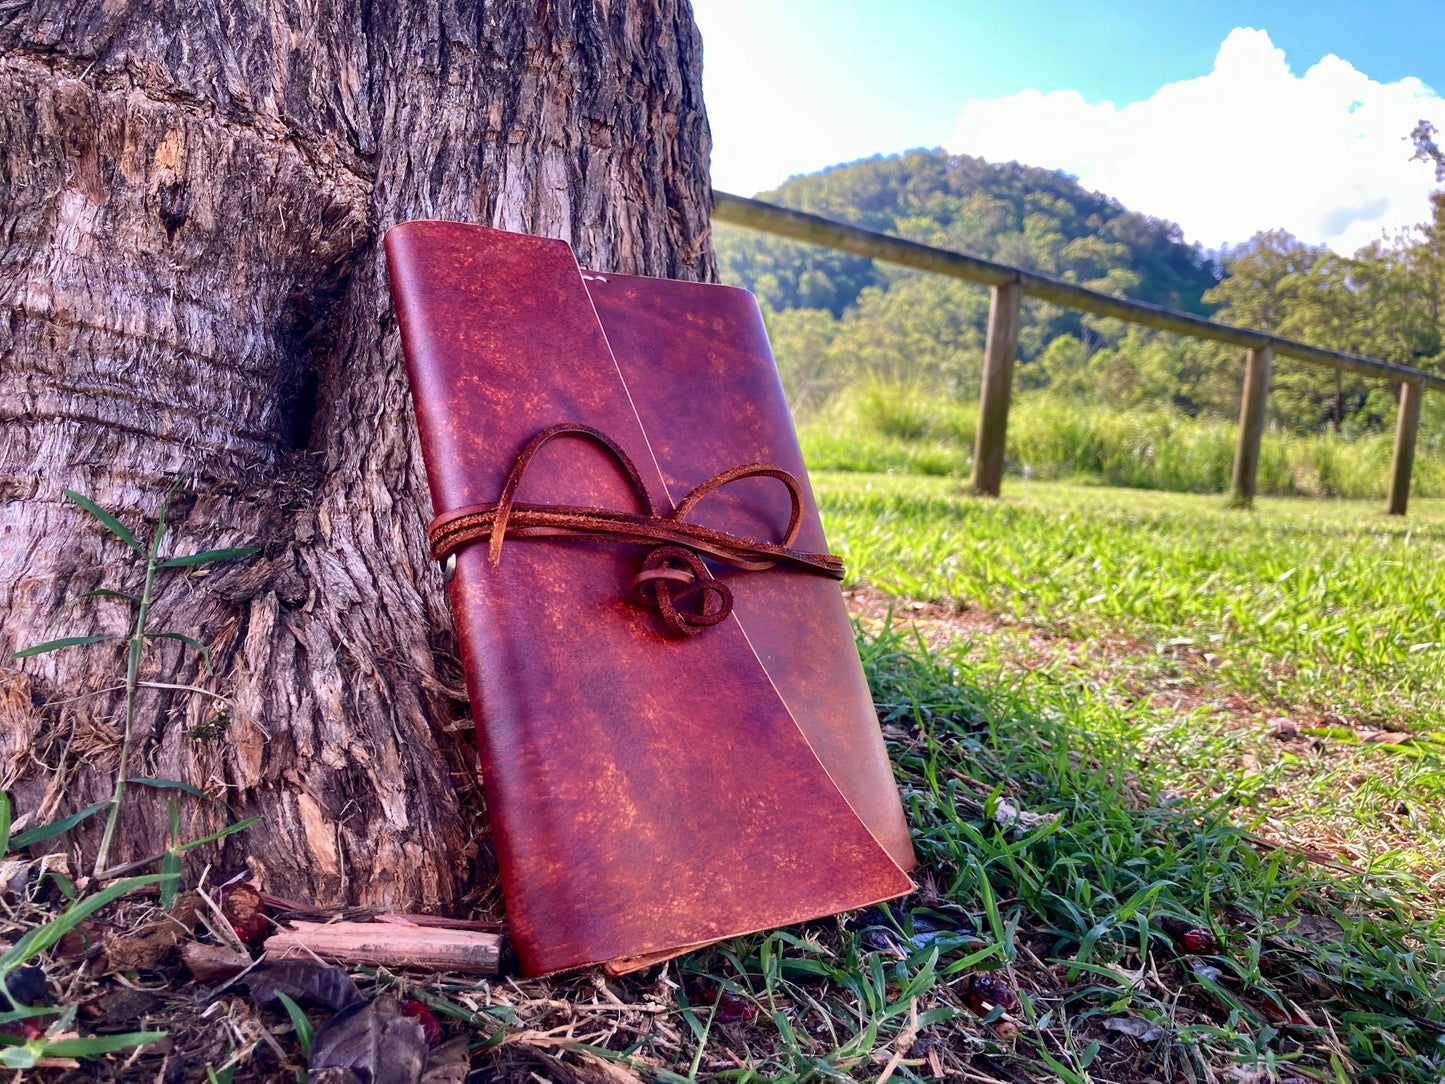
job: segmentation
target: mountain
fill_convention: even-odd
[[[898,155],[877,156],[791,179],[758,199],[1107,289],[1123,286],[1132,297],[1204,315],[1212,311],[1201,296],[1219,281],[1220,269],[1197,246],[1186,244],[1175,224],[1132,212],[1108,196],[1086,190],[1068,175],[1013,163],[999,164],[939,150],[917,150]],[[886,270],[871,261],[733,227],[719,226],[715,239],[723,281],[751,289],[774,311],[798,308],[825,309],[840,317],[867,286],[885,286],[905,272]]]
[[[1057,276],[1091,287],[1205,315],[1213,312],[1202,296],[1219,282],[1220,268],[1196,246],[1185,244],[1176,225],[1128,211],[1114,199],[1085,189],[1064,173],[920,149],[899,155],[879,156],[794,178],[759,199]],[[968,399],[977,395],[988,310],[988,289],[719,223],[714,238],[723,282],[751,289],[763,304],[784,384],[795,411],[806,413],[834,400],[839,392],[880,381]],[[1018,354],[1021,387],[1078,385],[1079,374],[1101,350],[1115,348],[1126,338],[1126,325],[1024,299]],[[1176,351],[1129,364],[1156,374],[1132,380],[1132,388],[1170,384],[1181,363]]]

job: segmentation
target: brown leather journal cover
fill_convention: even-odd
[[[460,549],[449,589],[483,760],[483,775],[513,942],[524,973],[534,975],[587,964],[660,957],[702,943],[856,908],[910,891],[911,844],[837,584],[821,575],[781,565],[756,572],[711,567],[734,594],[733,615],[696,637],[664,637],[656,613],[632,602],[629,588],[645,550],[615,540],[509,536],[494,566],[483,543]],[[386,237],[388,263],[435,513],[495,503],[518,454],[538,432],[559,423],[580,423],[606,434],[635,463],[643,483],[664,512],[698,483],[739,464],[773,462],[803,481],[799,550],[827,549],[756,305],[748,293],[726,287],[623,276],[582,274],[566,243],[455,223],[417,222],[394,227]],[[520,502],[636,511],[638,501],[617,462],[586,440],[554,439],[539,450],[517,494]],[[690,519],[741,536],[776,543],[791,513],[787,490],[773,477],[741,479],[705,497]]]

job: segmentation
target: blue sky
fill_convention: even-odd
[[[1433,176],[1422,163],[1408,163],[1407,131],[1420,116],[1445,126],[1445,106],[1434,92],[1445,87],[1445,3],[1223,3],[1027,0],[985,3],[968,0],[693,0],[704,43],[705,95],[714,137],[713,176],[716,187],[747,194],[774,186],[790,175],[873,154],[926,145],[1065,170],[1136,209],[1178,221],[1189,238],[1210,246],[1243,240],[1257,229],[1279,227],[1344,251],[1423,218]]]

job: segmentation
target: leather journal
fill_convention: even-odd
[[[385,236],[388,264],[433,505],[432,553],[450,569],[448,588],[477,729],[485,789],[512,940],[524,974],[535,975],[596,963],[622,972],[721,939],[863,907],[911,891],[912,846],[837,581],[843,569],[827,548],[757,305],[748,292],[721,286],[581,271],[566,243],[463,224],[423,221],[396,226]]]

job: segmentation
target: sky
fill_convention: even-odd
[[[1262,3],[1104,0],[692,0],[704,44],[704,94],[713,136],[712,176],[715,188],[747,195],[775,187],[789,176],[868,156],[926,147],[1061,170],[1138,211],[1178,222],[1188,240],[1212,249],[1245,241],[1258,230],[1281,229],[1344,253],[1427,218],[1433,168],[1410,160],[1409,132],[1422,117],[1445,129],[1445,2],[1334,0]]]

